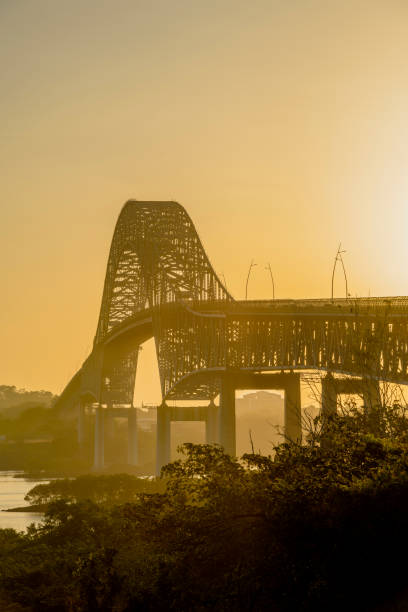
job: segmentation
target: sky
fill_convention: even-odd
[[[273,292],[267,266],[270,262],[278,298],[325,297],[330,295],[332,265],[338,245],[341,241],[351,295],[408,295],[408,120],[408,3],[404,0],[108,0],[0,0],[0,218],[0,384],[60,392],[90,351],[97,323],[109,248],[117,216],[126,199],[175,200],[186,206],[212,263],[236,298],[244,299],[247,270],[252,258],[257,264],[252,271],[248,289],[248,298],[270,298]],[[137,379],[144,401],[155,401],[158,387],[150,366],[143,364]],[[335,281],[335,295],[344,296],[344,283],[340,268]],[[153,355],[151,344],[144,353]]]

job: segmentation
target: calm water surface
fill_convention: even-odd
[[[14,478],[16,472],[6,471],[0,471],[0,528],[12,528],[18,531],[24,531],[32,522],[37,523],[41,520],[42,515],[38,513],[20,512],[2,512],[2,510],[9,508],[26,506],[29,505],[23,498],[29,490],[41,482],[49,482],[49,480],[35,480],[20,478]]]

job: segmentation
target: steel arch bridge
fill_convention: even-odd
[[[192,222],[184,208],[176,202],[140,202],[131,200],[124,205],[117,221],[110,250],[99,319],[92,352],[61,394],[58,405],[71,406],[92,402],[102,406],[132,405],[139,348],[149,337],[155,339],[163,402],[159,413],[166,423],[171,417],[166,414],[166,400],[208,400],[207,422],[216,397],[220,394],[220,406],[209,428],[209,437],[222,443],[230,452],[234,452],[233,393],[235,388],[265,387],[285,389],[296,409],[286,411],[286,428],[290,438],[300,438],[300,397],[298,372],[304,370],[321,370],[331,375],[337,373],[368,381],[371,390],[379,380],[408,384],[408,297],[344,299],[238,301],[233,299],[212,267]],[[168,439],[168,427],[158,424],[158,430],[164,429],[164,439]]]

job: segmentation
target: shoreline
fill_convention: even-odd
[[[3,509],[2,508],[1,512],[9,512],[7,513],[14,512],[37,513],[44,514],[47,508],[47,506],[42,504],[37,504],[35,505],[18,507]]]

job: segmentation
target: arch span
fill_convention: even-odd
[[[145,309],[184,300],[205,301],[231,300],[232,299],[213,269],[205,252],[193,223],[184,208],[176,202],[141,202],[130,200],[123,207],[116,225],[110,250],[98,326],[95,339],[96,343],[100,343],[113,328]]]
[[[109,255],[100,313],[92,353],[61,395],[61,402],[74,402],[84,389],[104,404],[132,403],[139,345],[151,336],[155,338],[163,399],[213,399],[220,389],[222,379],[227,373],[236,377],[245,372],[315,369],[408,383],[408,298],[387,298],[324,300],[235,301],[221,282],[211,265],[192,222],[184,208],[176,202],[141,202],[130,200],[122,208],[115,229]]]

